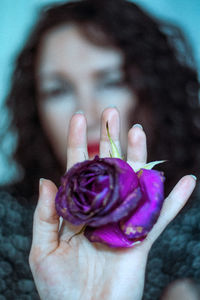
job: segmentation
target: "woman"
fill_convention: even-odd
[[[164,28],[145,14],[134,4],[124,1],[96,1],[92,0],[54,6],[44,11],[24,49],[19,57],[13,79],[13,85],[7,103],[13,115],[12,128],[18,130],[18,144],[15,154],[15,160],[22,166],[24,174],[23,180],[14,187],[12,193],[35,201],[39,177],[50,178],[58,185],[60,176],[64,171],[66,160],[65,154],[67,149],[65,145],[67,128],[71,116],[76,110],[83,109],[88,120],[89,154],[93,155],[97,151],[99,136],[99,119],[104,108],[109,105],[117,106],[121,114],[122,122],[121,135],[122,153],[126,153],[126,132],[133,123],[141,123],[147,133],[148,141],[149,161],[164,159],[170,160],[162,168],[168,181],[166,188],[167,192],[182,175],[189,173],[195,174],[198,170],[199,158],[198,150],[199,140],[199,132],[197,120],[199,113],[197,97],[198,93],[198,86],[196,72],[183,61],[163,32]],[[118,123],[118,116],[114,108],[116,118],[114,122]],[[108,118],[112,117],[110,111]],[[114,135],[115,129],[111,129]],[[169,276],[165,283],[169,282]]]
[[[129,123],[142,123],[151,141],[148,149],[149,155],[149,160],[164,159],[169,160],[164,169],[168,178],[168,185],[172,187],[173,183],[190,169],[197,175],[199,157],[197,144],[199,139],[198,120],[198,103],[197,99],[198,91],[197,75],[195,71],[187,66],[185,62],[178,62],[185,57],[179,57],[166,37],[159,28],[157,23],[147,16],[132,3],[124,1],[111,1],[99,4],[97,0],[92,3],[83,2],[63,5],[44,11],[40,20],[19,58],[13,80],[13,87],[7,103],[13,112],[13,126],[15,123],[20,130],[18,146],[16,151],[15,158],[24,169],[24,177],[31,182],[32,190],[26,191],[29,195],[35,191],[39,177],[50,177],[58,182],[60,176],[63,172],[63,167],[59,172],[57,166],[60,164],[49,148],[47,137],[41,129],[41,122],[38,115],[37,101],[39,92],[36,88],[35,75],[35,69],[40,43],[45,33],[60,24],[75,23],[80,24],[79,28],[84,36],[90,40],[95,45],[116,48],[124,54],[124,80],[139,100],[130,110]],[[44,159],[41,163],[40,154],[43,150],[46,154]],[[116,77],[114,85],[121,84],[120,79],[116,83]],[[179,148],[174,151],[174,142]],[[157,143],[158,139],[160,145],[158,150]],[[28,170],[33,170],[27,176]],[[194,155],[188,156],[189,151]],[[171,141],[166,143],[166,138]],[[26,150],[31,146],[31,151]],[[117,105],[113,100],[112,104]]]

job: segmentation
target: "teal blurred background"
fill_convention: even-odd
[[[65,2],[67,1],[56,0],[19,0],[15,1],[11,0],[1,0],[0,5],[0,134],[5,132],[9,117],[6,111],[3,107],[3,103],[10,86],[10,77],[12,73],[12,69],[13,63],[17,54],[20,50],[32,25],[36,19],[38,14],[39,8],[45,4],[59,2]],[[200,0],[195,0],[135,0],[131,2],[135,2],[151,15],[163,20],[168,21],[180,27],[192,47],[193,53],[198,70],[200,75]],[[15,146],[16,137],[7,133],[7,137],[2,140],[2,149],[0,152],[0,183],[5,183],[18,176],[17,173],[17,168],[7,160],[6,156],[11,154]]]

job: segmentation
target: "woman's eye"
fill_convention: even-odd
[[[47,100],[50,99],[58,98],[59,97],[71,95],[72,91],[72,89],[68,87],[56,87],[58,88],[54,88],[42,91],[42,98]]]
[[[110,81],[102,82],[100,85],[100,87],[105,88],[120,88],[124,86],[125,84],[124,80],[114,80]]]

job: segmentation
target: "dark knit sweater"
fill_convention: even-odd
[[[21,205],[15,197],[11,196],[11,194],[5,191],[0,191],[0,300],[37,300],[39,297],[36,291],[31,272],[29,267],[28,260],[29,251],[30,251],[32,231],[32,223],[34,206]]]
[[[167,284],[175,279],[180,278],[189,277],[200,281],[200,202],[196,200],[191,207],[179,215],[167,228],[154,245],[150,253],[147,267],[145,288],[143,300],[154,300],[159,299],[163,289]],[[39,299],[32,277],[28,262],[28,257],[31,243],[32,229],[32,222],[34,205],[20,204],[20,201],[6,191],[0,191],[0,300],[8,300],[13,299],[22,300],[34,300]]]

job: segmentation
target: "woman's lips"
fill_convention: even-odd
[[[97,143],[88,143],[88,152],[89,158],[93,158],[95,155],[99,155],[99,143],[95,142]]]

